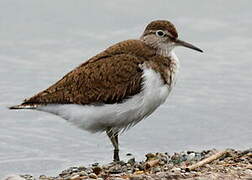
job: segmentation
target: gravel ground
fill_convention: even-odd
[[[44,180],[80,180],[84,179],[113,180],[142,180],[140,179],[149,180],[156,180],[160,179],[165,180],[180,180],[184,179],[189,180],[219,180],[217,179],[226,180],[232,180],[241,179],[252,180],[252,148],[244,151],[241,151],[230,149],[223,151],[209,150],[200,152],[188,151],[179,153],[175,153],[172,155],[165,153],[150,153],[146,154],[146,161],[136,162],[134,157],[130,154],[127,154],[129,158],[128,162],[119,161],[121,162],[102,165],[96,163],[88,167],[81,166],[79,167],[71,167],[63,171],[57,177],[49,177],[45,175],[41,175],[40,177],[36,178],[30,175],[11,176],[4,179],[7,180],[23,180],[21,179],[31,180],[37,179]]]

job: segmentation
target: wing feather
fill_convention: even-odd
[[[126,54],[117,54],[110,57],[106,57],[94,62],[87,63],[83,66],[80,66],[65,76],[60,80],[56,83],[47,89],[41,92],[29,99],[25,100],[24,104],[83,104],[100,104],[104,103],[108,104],[113,103],[118,103],[140,92],[141,88],[142,75],[142,71],[139,66],[139,64],[143,63],[144,59],[132,55]]]

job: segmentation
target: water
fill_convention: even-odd
[[[140,160],[144,159],[144,152],[170,152],[188,150],[201,150],[211,148],[223,149],[228,147],[242,149],[252,147],[252,85],[251,81],[252,73],[252,37],[251,32],[252,24],[251,1],[213,1],[203,2],[199,0],[191,2],[179,1],[114,1],[110,0],[102,4],[97,0],[88,3],[81,0],[70,1],[28,0],[24,1],[12,0],[0,0],[0,107],[0,178],[8,174],[25,173],[55,175],[66,167],[78,165],[86,165],[96,162],[108,163],[112,158],[112,147],[105,134],[90,134],[74,127],[58,117],[41,112],[23,111],[10,111],[4,107],[19,103],[26,98],[49,86],[83,61],[99,52],[110,45],[122,40],[139,37],[147,23],[155,19],[169,19],[176,25],[181,38],[196,45],[206,51],[202,54],[183,48],[177,48],[176,52],[181,61],[181,68],[178,82],[167,102],[150,117],[143,121],[120,137],[121,155],[124,159],[127,152],[131,152]]]

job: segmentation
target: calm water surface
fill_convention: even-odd
[[[252,24],[251,1],[211,1],[205,2],[199,1],[149,1],[141,0],[115,1],[109,0],[102,4],[97,0],[90,2],[80,0],[72,1],[27,0],[22,2],[17,0],[0,0],[0,146],[0,178],[8,174],[25,173],[55,175],[66,167],[78,165],[87,165],[94,162],[110,162],[112,158],[112,147],[105,134],[90,134],[74,127],[58,117],[41,112],[29,111],[10,111],[4,107],[20,103],[24,99],[46,88],[82,62],[110,45],[122,40],[139,37],[147,23],[155,19],[169,19],[176,25],[181,38],[193,43],[203,49],[206,53],[202,54],[183,48],[177,48],[176,53],[182,62],[178,82],[166,103],[147,119],[143,121],[120,137],[121,153],[122,159],[126,158],[125,154],[131,152],[139,160],[144,159],[144,152],[169,152],[189,150],[201,150],[209,148],[223,149],[228,147],[242,149],[252,147],[252,50]]]

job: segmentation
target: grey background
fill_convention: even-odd
[[[0,178],[8,174],[25,173],[55,175],[66,167],[78,165],[86,165],[96,162],[107,163],[112,160],[112,147],[105,134],[90,134],[74,127],[58,117],[46,113],[31,111],[10,111],[5,107],[19,103],[24,99],[46,88],[82,62],[111,45],[122,40],[136,38],[140,36],[144,28],[150,21],[158,19],[166,19],[172,21],[177,27],[180,38],[196,45],[205,50],[204,54],[178,47],[175,51],[181,62],[181,67],[178,82],[172,93],[164,105],[159,108],[152,116],[143,121],[120,137],[121,153],[122,158],[126,159],[125,153],[129,152],[136,156],[137,160],[143,160],[145,152],[169,152],[189,150],[201,150],[211,148],[223,149],[228,147],[232,148],[245,149],[252,146],[252,85],[251,81],[252,73],[252,37],[251,33],[252,23],[251,1],[247,0],[239,1],[232,0],[226,1],[198,1],[140,0],[112,0],[101,1],[95,0],[90,1],[80,0],[71,1],[61,0],[0,0],[0,169]]]

